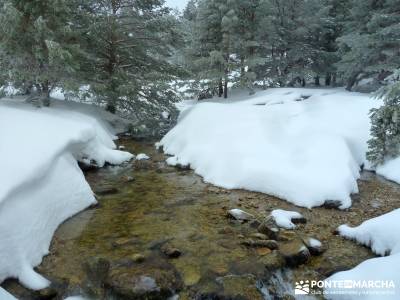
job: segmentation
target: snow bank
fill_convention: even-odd
[[[369,247],[378,255],[391,255],[384,257],[380,257],[367,260],[351,270],[337,273],[326,280],[336,280],[340,281],[349,280],[372,281],[377,282],[372,288],[366,288],[354,287],[350,290],[337,289],[331,288],[325,290],[329,293],[345,292],[345,295],[329,295],[328,299],[359,299],[359,294],[365,297],[362,299],[382,299],[382,294],[387,299],[400,299],[400,275],[399,271],[400,261],[400,208],[391,212],[364,222],[359,226],[352,228],[346,225],[342,225],[338,228],[339,234],[347,238],[353,239],[360,243]],[[387,285],[383,288],[378,286],[378,282],[387,282]],[[392,281],[393,287],[389,286]]]
[[[292,221],[292,219],[302,219],[303,217],[299,212],[282,210],[283,209],[276,209],[278,210],[273,210],[270,215],[275,221],[275,222],[279,227],[287,229],[292,229],[296,228],[296,226]]]
[[[15,105],[0,103],[0,242],[0,282],[9,277],[14,277],[27,287],[33,289],[40,289],[48,285],[48,281],[33,270],[34,266],[40,264],[43,256],[47,254],[52,236],[58,225],[68,218],[95,202],[93,194],[77,164],[77,160],[91,160],[102,166],[106,163],[118,164],[130,159],[132,154],[116,150],[112,134],[95,119],[80,113],[54,108],[46,108],[38,109],[19,103]]]
[[[398,183],[400,184],[400,157],[386,161],[384,164],[378,166],[376,169],[376,173],[388,179]]]
[[[340,89],[269,89],[268,90],[257,94],[244,101],[226,102],[222,103],[208,102],[195,105],[183,111],[178,124],[160,142],[165,152],[174,156],[167,161],[172,164],[189,165],[208,182],[226,188],[240,188],[267,193],[287,200],[299,206],[312,207],[321,205],[327,200],[339,200],[343,209],[351,205],[350,193],[358,193],[357,181],[359,174],[359,166],[366,162],[367,141],[369,137],[369,112],[372,107],[378,106],[380,102],[358,93],[350,93]]]

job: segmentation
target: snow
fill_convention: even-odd
[[[135,159],[140,161],[141,160],[147,160],[151,158],[146,154],[145,153],[141,153],[139,154],[135,157]]]
[[[254,216],[242,210],[238,209],[232,209],[228,211],[228,214],[232,217],[237,220],[240,220],[245,221],[250,220],[254,218]]]
[[[393,159],[387,161],[383,164],[377,167],[376,169],[376,173],[386,178],[395,182],[400,183],[400,157]]]
[[[369,112],[371,108],[378,106],[382,103],[364,94],[346,92],[342,89],[306,89],[282,88],[264,91],[247,98],[239,97],[217,103],[215,99],[182,109],[178,124],[160,142],[165,152],[173,157],[166,161],[173,165],[188,165],[207,182],[229,189],[240,188],[266,193],[282,198],[299,206],[310,207],[320,206],[327,200],[339,200],[343,209],[351,206],[350,194],[358,192],[359,165],[367,164],[365,156],[370,127]]]
[[[399,271],[400,261],[400,238],[399,234],[400,228],[400,208],[375,218],[365,221],[360,225],[353,228],[346,225],[342,225],[337,229],[341,235],[349,239],[353,239],[362,244],[371,248],[373,252],[379,255],[391,255],[387,256],[369,259],[363,262],[351,270],[337,273],[326,280],[346,280],[377,281],[393,281],[395,288],[378,288],[368,289],[353,287],[351,296],[346,292],[346,297],[335,295],[329,295],[328,299],[360,299],[358,294],[362,294],[365,299],[382,299],[382,292],[391,293],[387,295],[384,295],[385,299],[399,299],[400,295],[400,275]],[[326,292],[340,292],[340,289],[336,289],[330,288]],[[365,291],[369,292],[365,296]]]
[[[309,238],[308,241],[308,245],[313,248],[318,248],[322,247],[322,243],[318,240],[314,238]]]
[[[278,210],[273,210],[270,215],[272,216],[275,221],[275,222],[279,227],[287,229],[293,229],[297,226],[290,220],[295,219],[299,219],[304,217],[299,213],[294,211],[288,211],[280,209],[276,209]]]
[[[3,300],[18,300],[6,291],[0,287],[0,299]]]
[[[338,227],[339,234],[349,239],[353,239],[362,244],[371,248],[374,253],[381,255],[392,254],[400,252],[400,235],[397,233],[400,232],[400,209],[396,209],[396,210],[375,218],[373,218],[364,222],[360,225],[353,228],[346,225],[342,225]]]
[[[115,150],[114,135],[97,119],[82,113],[74,112],[78,107],[67,109],[54,107],[37,109],[30,105],[19,102],[1,101],[0,106],[0,231],[0,282],[10,277],[16,278],[26,287],[36,290],[48,286],[49,281],[34,271],[33,267],[41,263],[42,257],[47,254],[54,231],[63,221],[96,202],[91,189],[78,166],[77,160],[93,160],[100,167],[106,163],[119,164],[132,158],[130,153]]]

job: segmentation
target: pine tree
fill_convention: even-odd
[[[164,7],[161,0],[152,1],[124,0],[106,0],[104,1],[83,1],[82,6],[88,17],[82,19],[87,21],[86,50],[89,58],[86,63],[86,80],[99,101],[105,104],[109,111],[114,112],[118,110],[134,112],[139,119],[149,119],[149,115],[156,118],[163,110],[173,110],[172,102],[177,97],[168,84],[180,74],[179,68],[171,62],[174,47],[180,43],[181,37],[179,33],[177,19],[169,13],[169,9]]]
[[[339,65],[339,69],[348,80],[347,88],[350,89],[355,83],[360,73],[375,74],[381,72],[393,72],[400,64],[400,56],[398,50],[400,35],[400,15],[398,8],[400,4],[400,0],[386,0],[378,1],[374,0],[362,1],[352,0],[351,14],[347,22],[345,28],[346,32],[339,40],[341,48],[341,61]]]
[[[74,11],[77,7],[75,1],[51,0],[2,0],[0,4],[0,50],[3,58],[2,62],[3,68],[3,76],[7,77],[6,81],[11,82],[16,88],[20,88],[31,94],[30,99],[37,98],[49,105],[49,97],[51,90],[73,78],[77,68],[74,57],[80,53],[79,42],[80,32],[74,28]]]
[[[369,147],[369,150],[366,157],[375,165],[382,164],[387,159],[394,158],[400,156],[400,84],[399,80],[400,72],[398,71],[390,77],[398,81],[381,89],[377,95],[383,99],[383,104],[382,106],[371,111],[371,121],[372,125],[371,130],[371,138],[368,143]]]

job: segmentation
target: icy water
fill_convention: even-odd
[[[359,182],[360,194],[354,196],[352,208],[345,211],[323,208],[310,210],[296,207],[284,201],[267,195],[240,190],[227,191],[203,182],[201,178],[189,170],[179,170],[165,165],[165,156],[157,152],[152,144],[123,139],[119,142],[133,153],[146,153],[151,157],[151,161],[135,161],[119,167],[108,167],[101,170],[87,172],[86,177],[93,189],[99,196],[99,205],[83,212],[65,222],[56,232],[49,254],[36,270],[54,282],[53,288],[39,294],[30,292],[11,280],[2,285],[20,299],[62,299],[69,295],[85,295],[95,299],[169,299],[239,299],[292,299],[295,281],[322,279],[337,271],[348,269],[373,256],[370,250],[333,234],[336,227],[344,223],[356,225],[369,218],[382,214],[398,207],[400,203],[400,190],[399,186],[366,172]],[[261,221],[271,210],[279,208],[299,211],[307,218],[307,224],[299,225],[295,232],[284,232],[290,240],[300,237],[313,237],[319,239],[327,250],[322,255],[313,257],[305,264],[295,268],[289,268],[277,258],[276,252],[265,248],[251,248],[242,243],[258,231],[249,224],[234,221],[226,217],[227,209],[240,208],[254,215]]]

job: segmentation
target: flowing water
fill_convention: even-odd
[[[292,299],[295,281],[322,279],[337,271],[348,269],[373,256],[370,250],[333,234],[336,227],[345,223],[356,225],[367,219],[400,207],[400,187],[369,173],[364,173],[359,182],[360,194],[353,196],[353,207],[343,212],[335,209],[317,208],[311,210],[296,207],[282,200],[263,194],[240,190],[224,190],[203,182],[201,178],[189,170],[181,170],[167,166],[164,162],[166,157],[157,151],[152,144],[123,139],[119,142],[133,153],[146,153],[151,157],[151,161],[134,161],[121,166],[87,172],[86,177],[93,189],[99,196],[99,205],[78,214],[60,226],[54,237],[49,254],[36,270],[54,282],[52,290],[45,293],[33,293],[24,289],[11,279],[2,285],[21,299],[62,299],[66,296],[81,294],[97,299],[169,299],[219,299]],[[312,257],[306,264],[290,269],[277,262],[275,252],[265,248],[250,248],[243,245],[243,241],[257,231],[247,223],[241,223],[227,218],[227,209],[240,208],[254,215],[261,221],[271,210],[279,208],[299,211],[306,217],[307,223],[298,227],[295,232],[296,236],[314,237],[321,241],[327,250],[321,255]],[[277,268],[266,268],[266,264]]]

